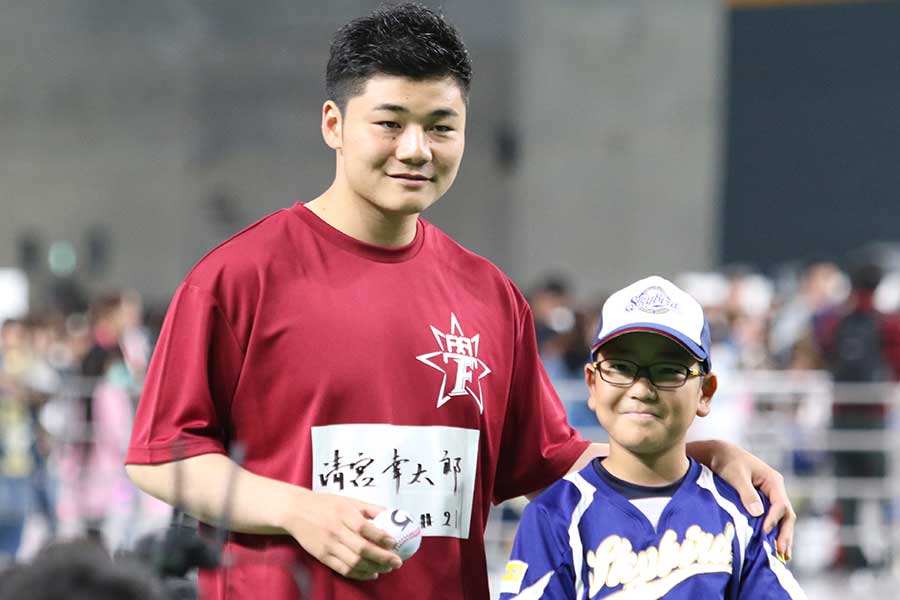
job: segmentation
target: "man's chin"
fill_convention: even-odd
[[[409,195],[382,200],[374,202],[382,212],[400,217],[417,215],[423,212],[439,199],[431,196],[426,197],[421,195]]]

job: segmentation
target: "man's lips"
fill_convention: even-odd
[[[392,178],[410,181],[430,181],[431,178],[421,174],[407,173],[396,173],[392,174],[387,174]]]

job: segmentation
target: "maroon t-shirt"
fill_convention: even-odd
[[[244,467],[253,473],[322,491],[347,495],[408,511],[424,530],[421,548],[402,568],[369,583],[343,578],[311,557],[291,537],[231,533],[226,547],[233,560],[228,568],[201,573],[202,597],[222,599],[440,598],[466,600],[489,598],[483,534],[490,504],[542,488],[563,475],[588,445],[567,423],[564,411],[538,359],[531,312],[521,293],[493,264],[461,247],[437,228],[420,218],[414,240],[407,247],[385,248],[363,243],[338,232],[300,204],[267,217],[223,243],[200,261],[176,291],[150,366],[126,462],[150,465],[207,453],[225,453],[235,441],[245,449]],[[299,585],[308,585],[312,596],[300,596]]]

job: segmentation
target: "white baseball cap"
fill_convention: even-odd
[[[591,360],[598,348],[615,337],[632,332],[649,332],[662,335],[677,342],[699,361],[707,374],[711,370],[709,326],[700,304],[691,296],[666,279],[658,276],[651,276],[640,280],[614,293],[605,302],[601,312],[599,326],[591,348]]]

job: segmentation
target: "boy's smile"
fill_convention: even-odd
[[[588,404],[610,436],[611,459],[616,460],[617,449],[633,456],[654,460],[670,453],[684,457],[685,434],[695,415],[704,416],[709,413],[709,405],[715,386],[713,375],[688,376],[673,389],[666,379],[670,373],[681,368],[697,369],[697,361],[679,344],[669,338],[653,333],[635,332],[616,337],[599,348],[593,365],[586,365],[585,374],[590,393]],[[609,383],[631,380],[636,375],[632,383]],[[661,385],[655,385],[651,378]]]

